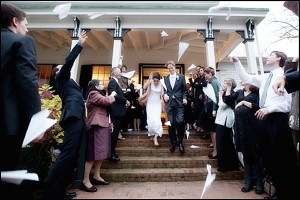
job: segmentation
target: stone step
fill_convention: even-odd
[[[181,156],[177,159],[180,159],[181,157],[194,156],[206,156],[211,154],[213,150],[212,148],[208,148],[205,146],[198,146],[201,148],[192,148],[192,147],[188,145],[184,145],[185,149],[185,153],[184,154],[180,154],[179,149],[180,148],[176,147],[175,152],[171,153],[169,149],[169,146],[165,147],[161,146],[155,147],[146,147],[148,146],[142,147],[134,147],[136,148],[128,147],[118,147],[116,148],[116,152],[122,160],[122,156],[133,156],[137,157],[156,156],[163,156],[163,157],[176,155],[177,156]]]
[[[207,155],[212,153],[213,149],[207,147],[210,143],[210,139],[206,139],[200,138],[200,135],[193,132],[191,132],[187,140],[186,136],[183,140],[185,150],[185,154],[180,154],[178,146],[173,154],[169,151],[170,143],[169,136],[164,129],[164,134],[158,138],[159,145],[158,147],[154,146],[153,141],[149,140],[148,134],[146,131],[138,132],[126,132],[121,134],[127,139],[123,140],[118,140],[116,151],[121,160],[118,162],[111,162],[107,160],[103,161],[101,169],[101,175],[105,180],[113,182],[160,182],[164,181],[168,182],[181,181],[205,181],[207,174],[206,164],[210,164],[212,167],[212,172],[216,174],[216,180],[240,180],[244,178],[243,168],[240,168],[240,171],[233,171],[221,173],[216,170],[217,166],[217,160],[209,159]],[[196,147],[198,148],[192,148],[192,146]]]
[[[206,165],[209,164],[213,167],[217,167],[217,160],[215,159],[210,159],[206,156],[188,156],[190,157],[180,156],[158,157],[149,157],[123,156],[119,162],[111,162],[107,160],[103,161],[101,168],[104,169],[135,169],[148,168],[146,169],[155,168],[206,168]]]
[[[101,176],[106,180],[112,182],[163,182],[186,181],[205,181],[208,173],[206,168],[151,168],[147,169],[101,169]],[[217,172],[216,168],[212,168],[212,173],[216,174],[216,180],[239,180],[243,179],[244,174],[242,170],[238,171],[230,171],[223,173]]]

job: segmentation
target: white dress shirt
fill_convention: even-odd
[[[172,89],[174,88],[176,77],[176,73],[172,74],[174,75],[170,74],[170,81]]]
[[[284,88],[284,95],[282,96],[277,95],[272,88],[272,85],[276,79],[280,76],[284,74],[284,70],[280,67],[272,71],[273,75],[271,82],[268,89],[266,100],[263,107],[267,108],[269,112],[270,113],[277,112],[281,112],[286,113],[290,111],[292,98],[291,94],[288,94],[286,90]],[[244,82],[259,87],[259,91],[260,101],[261,99],[264,87],[269,75],[269,73],[261,75],[251,75],[246,72],[242,65],[240,61],[236,62],[234,62],[234,64],[240,79]]]

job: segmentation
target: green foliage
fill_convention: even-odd
[[[47,84],[44,84],[39,90],[42,101],[42,109],[47,108],[50,112],[50,116],[48,117],[55,119],[59,121],[61,114],[61,109],[62,103],[60,97],[57,95],[53,95],[54,91],[53,91],[51,86]],[[45,142],[49,144],[49,148],[48,151],[51,157],[52,162],[56,162],[56,158],[53,154],[54,150],[59,148],[59,147],[63,142],[64,133],[58,122],[55,125],[45,132],[42,142]]]
[[[61,112],[61,104],[62,106],[61,100],[59,96],[54,94],[51,86],[45,83],[40,89],[39,87],[39,92],[42,102],[41,108],[43,109],[47,108],[50,112],[49,118],[57,119],[57,123],[46,131],[43,137],[40,141],[35,143],[31,143],[26,147],[21,149],[21,156],[20,160],[19,169],[25,169],[30,172],[37,173],[41,181],[45,180],[48,176],[49,168],[52,164],[56,162],[56,158],[53,153],[55,149],[59,149],[59,148],[63,141],[64,133],[58,122],[60,118]]]

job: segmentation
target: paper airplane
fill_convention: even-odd
[[[164,31],[161,32],[161,37],[165,37],[169,36],[168,33],[167,33]]]
[[[178,63],[180,59],[184,52],[185,52],[189,45],[189,43],[184,42],[180,42],[179,44],[178,59]]]
[[[164,123],[166,126],[171,126],[171,125],[170,121],[168,121]]]
[[[244,166],[243,156],[242,152],[238,152],[238,158],[242,165]]]
[[[35,139],[40,136],[47,130],[57,122],[57,120],[48,118],[48,117],[50,113],[48,109],[44,109],[32,116],[31,120],[26,133],[25,137],[23,141],[22,147],[24,147]]]
[[[189,138],[189,136],[190,132],[187,130],[185,131],[187,139]]]
[[[16,170],[14,171],[1,171],[1,181],[10,183],[18,185],[20,185],[24,179],[25,180],[39,181],[39,177],[38,176],[36,173],[28,173],[27,170]]]
[[[216,98],[214,90],[211,84],[209,83],[208,82],[207,87],[203,87],[203,91],[213,102],[217,104],[218,102],[217,103]]]
[[[200,148],[200,146],[192,145],[191,146],[192,149]]]
[[[211,165],[209,164],[207,164],[207,169],[208,173],[206,179],[203,189],[201,197],[201,200],[204,194],[210,187],[212,182],[215,180],[216,174],[212,174],[211,171]]]
[[[195,69],[197,66],[193,64],[187,69],[190,70]]]
[[[105,14],[101,13],[91,13],[89,14],[88,15],[90,20],[92,20]]]
[[[164,81],[164,78],[160,79],[160,81],[165,90],[167,91],[167,88]]]
[[[67,3],[65,4],[57,5],[53,10],[53,12],[59,14],[59,18],[60,20],[68,16],[70,9],[72,4],[71,3]]]
[[[208,13],[210,13],[217,10],[221,10],[221,9],[226,7],[231,5],[229,4],[231,3],[222,2],[218,2],[220,3],[216,6],[213,6],[208,9]]]
[[[137,84],[136,87],[138,90],[142,89],[142,84]]]
[[[124,73],[120,73],[122,74],[120,75],[129,79],[132,78],[135,72],[135,70],[132,71]]]
[[[208,11],[208,13],[211,13],[215,11],[220,10],[223,8],[228,7],[228,10],[226,18],[227,22],[229,20],[231,13],[231,4],[229,3],[224,2],[220,2],[217,6],[210,7]]]
[[[119,65],[122,65],[123,56],[120,56],[119,63]]]

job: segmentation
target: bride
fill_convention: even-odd
[[[149,131],[148,136],[154,136],[153,140],[155,146],[159,146],[159,144],[157,140],[157,136],[162,137],[163,130],[162,125],[161,119],[162,107],[161,99],[162,93],[163,92],[162,85],[160,81],[160,75],[157,71],[153,73],[151,72],[147,81],[144,86],[144,89],[147,89],[146,100],[146,109],[147,117],[148,133]]]

